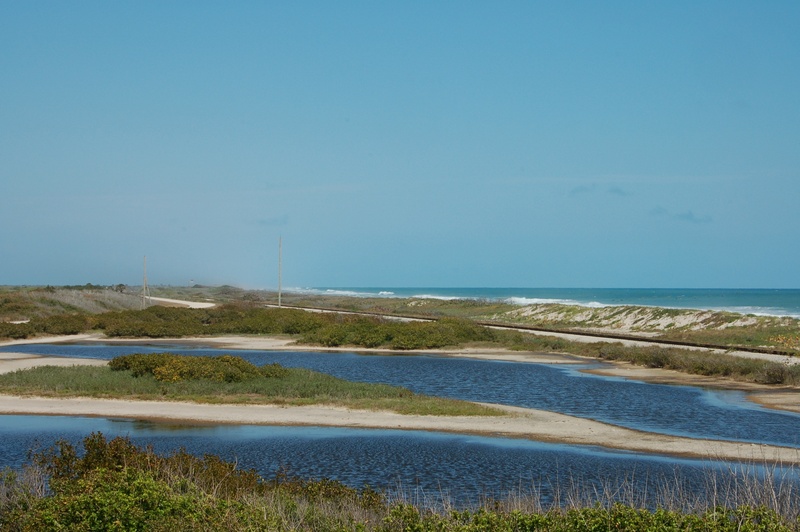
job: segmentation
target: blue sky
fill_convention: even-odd
[[[551,2],[202,2],[24,2],[0,1],[0,250],[0,284],[139,284],[145,254],[150,284],[225,283],[262,289],[277,286],[278,238],[283,237],[283,286],[757,287],[797,288],[800,259],[800,5],[797,1]]]

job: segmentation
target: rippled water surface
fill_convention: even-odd
[[[712,391],[690,386],[658,385],[581,373],[577,366],[503,362],[431,356],[363,355],[350,353],[277,352],[118,345],[25,345],[8,347],[0,350],[107,359],[126,353],[169,351],[198,355],[214,355],[232,352],[259,365],[275,362],[291,367],[305,367],[354,381],[379,382],[407,387],[415,392],[446,397],[543,409],[602,421],[641,430],[702,438],[728,439],[800,447],[800,415],[765,409],[746,401],[742,393],[734,391]]]
[[[181,447],[194,454],[214,454],[228,460],[236,460],[240,468],[252,468],[268,479],[280,470],[305,478],[331,478],[359,488],[368,485],[395,495],[401,494],[419,502],[436,505],[443,499],[462,505],[478,503],[484,497],[501,498],[509,494],[539,492],[548,503],[556,486],[567,486],[574,483],[601,491],[608,487],[626,484],[640,493],[656,497],[660,479],[674,483],[676,477],[687,490],[702,490],[711,473],[723,471],[726,466],[699,461],[645,456],[586,447],[546,444],[522,440],[456,435],[428,432],[326,428],[244,426],[192,426],[97,418],[26,416],[0,416],[0,465],[14,467],[23,464],[28,450],[47,448],[60,438],[77,444],[92,431],[100,431],[107,437],[126,436],[139,445],[152,445],[156,451],[168,454]]]

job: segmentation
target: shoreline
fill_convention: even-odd
[[[0,415],[57,415],[123,418],[196,423],[315,426],[434,431],[528,439],[543,442],[590,446],[652,454],[705,459],[786,463],[800,465],[800,449],[760,444],[690,438],[633,430],[597,421],[542,410],[490,404],[510,415],[501,417],[483,417],[413,416],[387,412],[362,411],[330,406],[243,405],[83,398],[55,398],[0,395]],[[374,349],[328,348],[297,345],[289,338],[231,336],[223,337],[164,339],[108,339],[99,335],[79,335],[7,342],[0,343],[3,347],[41,343],[87,343],[208,346],[218,348],[299,351],[309,351],[420,354],[548,364],[575,364],[595,360],[557,353],[539,353],[480,348],[402,352]],[[800,412],[800,391],[689,375],[669,370],[644,368],[625,363],[614,363],[611,368],[586,372],[651,382],[745,390],[749,399],[767,408]],[[106,360],[73,358],[6,352],[0,354],[0,373],[41,366],[106,365]]]
[[[209,404],[163,401],[143,401],[85,398],[53,398],[0,395],[0,415],[36,415],[121,418],[206,424],[340,427],[445,432],[509,438],[520,438],[549,443],[601,447],[609,449],[687,458],[755,463],[775,463],[800,465],[800,449],[752,443],[690,438],[638,431],[591,420],[546,411],[501,405],[488,405],[508,412],[508,417],[403,415],[391,412],[364,411],[332,406],[300,406]]]

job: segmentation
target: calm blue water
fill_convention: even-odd
[[[519,440],[422,432],[328,428],[246,426],[189,426],[126,420],[52,416],[0,416],[0,466],[18,467],[27,462],[26,452],[46,449],[62,438],[77,445],[92,432],[100,431],[109,439],[118,436],[128,437],[139,446],[152,445],[156,452],[169,455],[182,447],[194,455],[213,454],[238,463],[240,468],[257,470],[264,478],[272,478],[279,471],[306,478],[331,478],[359,488],[368,485],[388,492],[391,497],[404,496],[412,501],[434,506],[445,500],[464,507],[475,504],[485,497],[503,498],[507,495],[541,493],[544,502],[549,502],[558,486],[566,488],[574,484],[598,491],[628,483],[641,496],[654,501],[663,482],[680,483],[687,492],[702,494],[711,475],[727,474],[732,466],[700,461],[647,456],[588,447],[558,445]]]
[[[563,303],[587,306],[603,306],[630,305],[693,309],[724,310],[746,314],[800,317],[800,289],[614,289],[592,288],[396,288],[389,287],[336,288],[323,287],[305,290],[314,293],[324,293],[378,297],[428,297],[448,299],[476,299],[505,300],[522,305],[540,303]]]
[[[304,367],[353,381],[379,382],[406,387],[417,393],[468,400],[543,409],[601,421],[640,430],[700,438],[722,439],[800,447],[800,414],[765,409],[746,401],[742,392],[708,390],[696,387],[647,384],[618,378],[590,375],[577,371],[582,367],[477,360],[432,356],[392,356],[345,353],[281,352],[119,345],[32,345],[5,347],[0,350],[66,356],[108,359],[127,353],[169,351],[195,355],[214,355],[233,353],[258,365],[276,362],[288,367]]]

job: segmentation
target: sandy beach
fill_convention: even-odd
[[[0,414],[65,415],[110,417],[207,423],[354,427],[455,432],[529,439],[538,441],[598,446],[623,450],[707,459],[717,459],[800,464],[800,450],[756,444],[685,438],[637,431],[586,419],[541,410],[495,405],[509,415],[498,417],[455,417],[402,415],[390,412],[362,411],[326,406],[289,407],[266,405],[216,405],[176,402],[116,400],[85,398],[49,398],[0,395]],[[105,360],[49,357],[19,353],[0,353],[0,373],[47,365],[105,365]],[[259,349],[310,349],[306,347],[290,345],[291,340],[276,338],[248,337],[218,337],[190,340],[185,339],[147,343],[193,342],[220,347]],[[468,350],[436,351],[445,355],[543,363],[573,363],[580,360],[567,355],[506,352],[499,350]],[[779,393],[765,393],[776,408],[786,407],[787,400]],[[87,335],[79,341],[108,341]],[[634,375],[636,368],[619,368]],[[800,401],[800,394],[796,393],[789,401]],[[141,339],[120,342],[142,343]],[[47,343],[58,341],[51,337]]]

